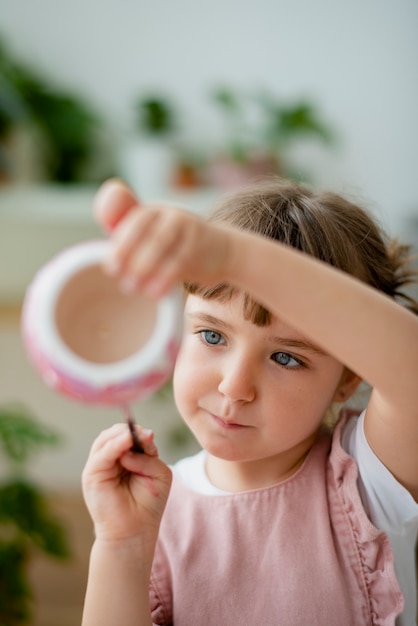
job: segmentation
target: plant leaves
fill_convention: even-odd
[[[28,554],[21,544],[17,542],[0,543],[0,626],[19,626],[24,623],[28,622],[31,615],[30,607],[32,596],[31,590],[25,572],[25,567]]]
[[[0,486],[0,524],[5,525],[11,523],[15,526],[16,532],[22,543],[28,542],[47,554],[58,558],[66,558],[70,555],[70,551],[65,532],[61,524],[51,513],[46,499],[37,487],[24,480],[19,479]]]
[[[54,446],[61,442],[61,437],[53,430],[37,421],[23,409],[4,407],[0,407],[0,446],[8,459],[19,464],[25,463],[31,456],[45,446]]]

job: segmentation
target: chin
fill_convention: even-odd
[[[253,455],[249,453],[247,454],[240,448],[226,440],[220,441],[214,441],[212,437],[202,437],[197,439],[202,448],[204,448],[210,455],[226,461],[235,462],[243,462],[253,460]]]

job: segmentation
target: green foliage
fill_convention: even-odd
[[[264,92],[255,98],[261,107],[264,114],[264,128],[263,133],[266,141],[274,149],[283,149],[289,145],[294,139],[312,137],[320,140],[327,144],[332,143],[334,137],[332,131],[328,126],[321,118],[313,103],[305,100],[297,101],[293,105],[283,103],[274,98],[271,94]]]
[[[137,127],[148,135],[165,137],[172,133],[175,127],[175,117],[174,110],[171,104],[168,100],[158,96],[153,96],[142,99],[139,99],[136,106],[137,118]]]
[[[22,464],[28,461],[31,456],[44,446],[50,446],[60,443],[60,438],[57,433],[48,428],[44,425],[36,421],[25,412],[19,409],[5,406],[0,409],[0,448],[9,461],[15,463]]]
[[[4,527],[13,526],[13,540],[20,539],[20,545],[35,546],[46,554],[57,557],[69,557],[69,552],[64,533],[62,528],[49,512],[47,502],[38,487],[24,480],[19,479],[0,486],[0,524]]]
[[[0,407],[0,455],[2,464],[7,466],[10,474],[0,482],[0,625],[15,626],[28,623],[31,615],[32,592],[27,578],[26,569],[28,560],[33,551],[39,551],[49,556],[63,559],[69,557],[70,551],[65,530],[59,521],[50,512],[47,500],[41,489],[26,477],[28,462],[45,447],[57,445],[61,439],[55,432],[38,422],[23,409],[7,407]]]
[[[292,103],[287,103],[280,100],[274,95],[267,91],[257,93],[243,94],[222,85],[212,92],[212,100],[222,114],[227,127],[229,156],[236,162],[244,163],[251,160],[255,153],[269,155],[283,166],[287,156],[287,151],[296,140],[312,138],[329,145],[334,140],[334,134],[329,125],[322,119],[313,102],[306,100],[298,100]]]
[[[82,179],[84,170],[92,151],[92,146],[94,142],[94,132],[97,120],[87,107],[70,95],[51,91],[41,87],[37,89],[33,88],[26,93],[26,98],[31,110],[33,119],[41,130],[46,140],[45,161],[49,177],[54,180],[62,182],[72,182]]]
[[[25,567],[27,556],[26,551],[20,543],[11,541],[7,543],[0,542],[0,626],[16,626],[27,623],[30,618],[29,600],[32,594],[25,573]]]
[[[45,165],[46,175],[49,179],[61,182],[73,182],[82,180],[85,169],[95,150],[95,135],[99,125],[99,119],[81,99],[56,89],[50,83],[28,67],[15,61],[8,52],[4,43],[0,42],[0,140],[4,140],[13,128],[25,124],[37,128],[43,138],[44,148],[40,155]]]

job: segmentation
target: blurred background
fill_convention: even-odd
[[[36,270],[60,249],[87,238],[101,236],[91,217],[92,198],[100,182],[113,175],[126,179],[144,200],[166,199],[204,214],[222,194],[257,177],[273,172],[348,195],[365,204],[391,233],[416,246],[418,239],[417,113],[418,5],[415,0],[353,0],[349,3],[332,0],[245,0],[192,1],[76,0],[67,3],[54,0],[0,0],[0,608],[0,623],[72,626],[79,624],[92,529],[81,500],[80,477],[91,443],[100,430],[119,419],[117,412],[80,406],[47,390],[26,360],[19,334],[20,310],[25,291]],[[152,399],[134,408],[138,421],[155,429],[162,456],[170,462],[196,448],[182,428],[168,387]]]

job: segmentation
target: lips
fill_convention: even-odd
[[[229,420],[213,414],[211,413],[211,417],[217,425],[224,429],[230,430],[237,429],[243,429],[248,428],[248,426]]]

